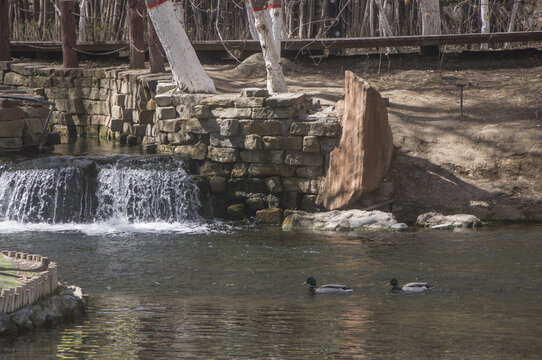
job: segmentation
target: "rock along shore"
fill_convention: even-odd
[[[344,211],[336,210],[327,212],[315,213],[310,213],[302,211],[293,211],[288,213],[282,224],[282,228],[286,230],[314,230],[337,231],[368,231],[391,230],[403,230],[407,228],[406,224],[397,222],[393,214],[376,210],[372,211],[366,211],[353,209]]]
[[[7,314],[0,312],[0,336],[15,336],[23,332],[31,330],[35,328],[54,326],[60,323],[72,321],[82,317],[86,312],[88,304],[88,296],[83,294],[81,288],[74,286],[60,286],[52,295],[34,304],[30,304],[15,312]]]

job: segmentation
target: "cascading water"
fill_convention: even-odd
[[[38,224],[46,224],[50,226],[69,225],[78,229],[82,225],[127,231],[134,228],[158,229],[160,223],[171,230],[201,223],[210,210],[202,200],[208,195],[200,189],[194,177],[187,173],[185,165],[181,162],[170,157],[150,156],[120,156],[86,158],[56,157],[10,163],[0,168],[0,221],[4,224],[16,224],[28,227]]]
[[[167,163],[157,167],[153,158],[139,163],[136,169],[131,162],[127,164],[119,162],[101,167],[98,172],[98,176],[96,196],[98,201],[97,212],[97,219],[104,220],[115,218],[125,219],[130,222],[141,222],[160,221],[171,222],[187,220],[201,220],[202,208],[200,190],[183,168],[178,164]]]

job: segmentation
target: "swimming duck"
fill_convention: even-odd
[[[430,285],[429,285],[425,282],[416,282],[408,283],[400,287],[397,280],[393,277],[386,285],[387,287],[391,286],[391,292],[397,293],[398,292],[422,292],[430,289],[434,286]]]
[[[333,284],[329,284],[323,285],[319,287],[316,287],[316,279],[313,277],[308,277],[302,285],[308,284],[310,285],[309,289],[312,294],[320,294],[341,293],[352,292],[353,289],[346,285]]]

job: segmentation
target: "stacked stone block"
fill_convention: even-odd
[[[21,262],[28,266],[30,264],[33,268],[37,269],[37,274],[31,278],[22,280],[20,285],[15,288],[3,289],[0,294],[0,313],[11,313],[37,301],[42,298],[54,292],[59,287],[57,265],[55,262],[50,262],[48,258],[43,256],[4,250],[0,252],[0,256],[6,256],[12,258],[12,261]]]
[[[65,69],[47,64],[21,62],[23,63],[0,62],[1,75],[0,80],[2,84],[13,89],[32,91],[50,101],[55,102],[56,108],[51,120],[52,131],[71,137],[86,137],[119,138],[132,144],[141,143],[149,124],[154,123],[154,104],[153,99],[158,80],[171,79],[171,74],[150,74],[145,70],[130,70],[125,67],[115,68],[87,68]]]
[[[176,94],[173,89],[155,96],[157,107],[155,128],[147,142],[156,141],[160,152],[166,152],[198,161],[201,174],[209,177],[212,192],[225,199],[226,204],[243,205],[245,211],[251,213],[266,208],[284,208],[317,211],[320,205],[319,198],[327,157],[338,142],[340,131],[340,124],[337,118],[329,115],[309,115],[313,107],[312,99],[304,94],[278,94],[269,96],[264,89],[244,89],[240,95],[212,95]]]
[[[40,143],[47,115],[49,111],[48,106],[36,102],[16,100],[14,99],[0,98],[0,153],[15,151],[19,151],[24,149],[37,147]],[[31,95],[25,95],[27,98]]]

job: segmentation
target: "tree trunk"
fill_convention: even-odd
[[[63,68],[74,68],[78,66],[77,52],[75,51],[76,41],[75,19],[74,10],[74,0],[62,0],[61,5],[61,35],[62,41],[63,63]]]
[[[252,5],[251,0],[247,0],[246,4],[245,5],[247,15],[247,19],[249,30],[250,33],[253,40],[257,40],[259,41],[258,33],[255,26],[255,22],[254,15],[252,11]]]
[[[259,37],[267,73],[267,87],[270,94],[277,93],[287,92],[287,89],[279,57],[275,50],[273,43],[273,38],[271,32],[271,16],[267,10],[267,0],[252,0],[256,28],[258,32]]]
[[[383,37],[393,36],[393,33],[391,29],[385,13],[384,7],[380,1],[382,0],[374,0],[379,10],[379,26],[380,36]]]
[[[298,36],[300,39],[304,38],[303,33],[305,22],[305,15],[306,11],[305,10],[306,0],[300,0],[299,9],[299,21]]]
[[[316,37],[317,38],[319,38],[323,36],[327,31],[327,27],[328,5],[328,1],[330,0],[323,0],[321,4],[321,10],[320,23],[318,27],[318,31]]]
[[[376,36],[375,35],[374,20],[374,5],[376,1],[369,0],[369,22],[370,32],[369,36],[372,37]]]
[[[307,16],[306,37],[307,39],[312,37],[312,33],[314,12],[314,2],[313,0],[309,0],[307,4],[307,10],[306,8]]]
[[[139,15],[143,12],[143,8],[141,0],[129,0],[128,7],[129,5],[129,38],[130,50],[129,48],[130,56],[130,68],[135,69],[141,69],[145,68],[144,32],[144,19]]]
[[[280,59],[281,56],[281,45],[282,41],[286,36],[286,32],[284,28],[282,7],[281,0],[271,0],[269,8],[270,8],[272,24],[273,42],[277,54]]]
[[[439,0],[420,0],[420,12],[422,20],[422,35],[440,35],[440,15]]]
[[[165,66],[163,56],[163,50],[151,20],[148,16],[147,18],[148,47],[149,49],[149,64],[151,73],[157,73],[165,71]]]
[[[87,21],[87,17],[88,15],[86,10],[87,6],[87,0],[81,0],[79,8],[79,15],[80,13],[79,22],[79,27],[78,42],[83,43],[81,42],[85,42],[88,40],[86,35]]]
[[[481,33],[490,33],[490,23],[489,4],[489,0],[480,0],[480,4],[481,28]],[[483,50],[488,50],[488,44],[486,43],[482,43],[480,47],[482,51]]]
[[[515,24],[518,7],[519,0],[514,0],[513,6],[510,18],[509,26],[508,27],[508,32],[512,32],[515,31]]]
[[[0,0],[0,61],[12,61],[10,45],[9,17],[8,0]]]
[[[437,35],[441,34],[441,20],[440,15],[439,0],[419,0],[420,8],[420,13],[422,25],[422,35]],[[421,49],[422,54],[427,55],[438,55],[439,49],[438,45],[434,45],[430,46],[422,46]]]
[[[181,90],[194,93],[217,93],[213,82],[207,75],[202,67],[181,23],[177,19],[171,1],[167,0],[159,0],[147,5],[148,13],[153,23],[154,27],[162,45],[171,68],[174,80]]]

